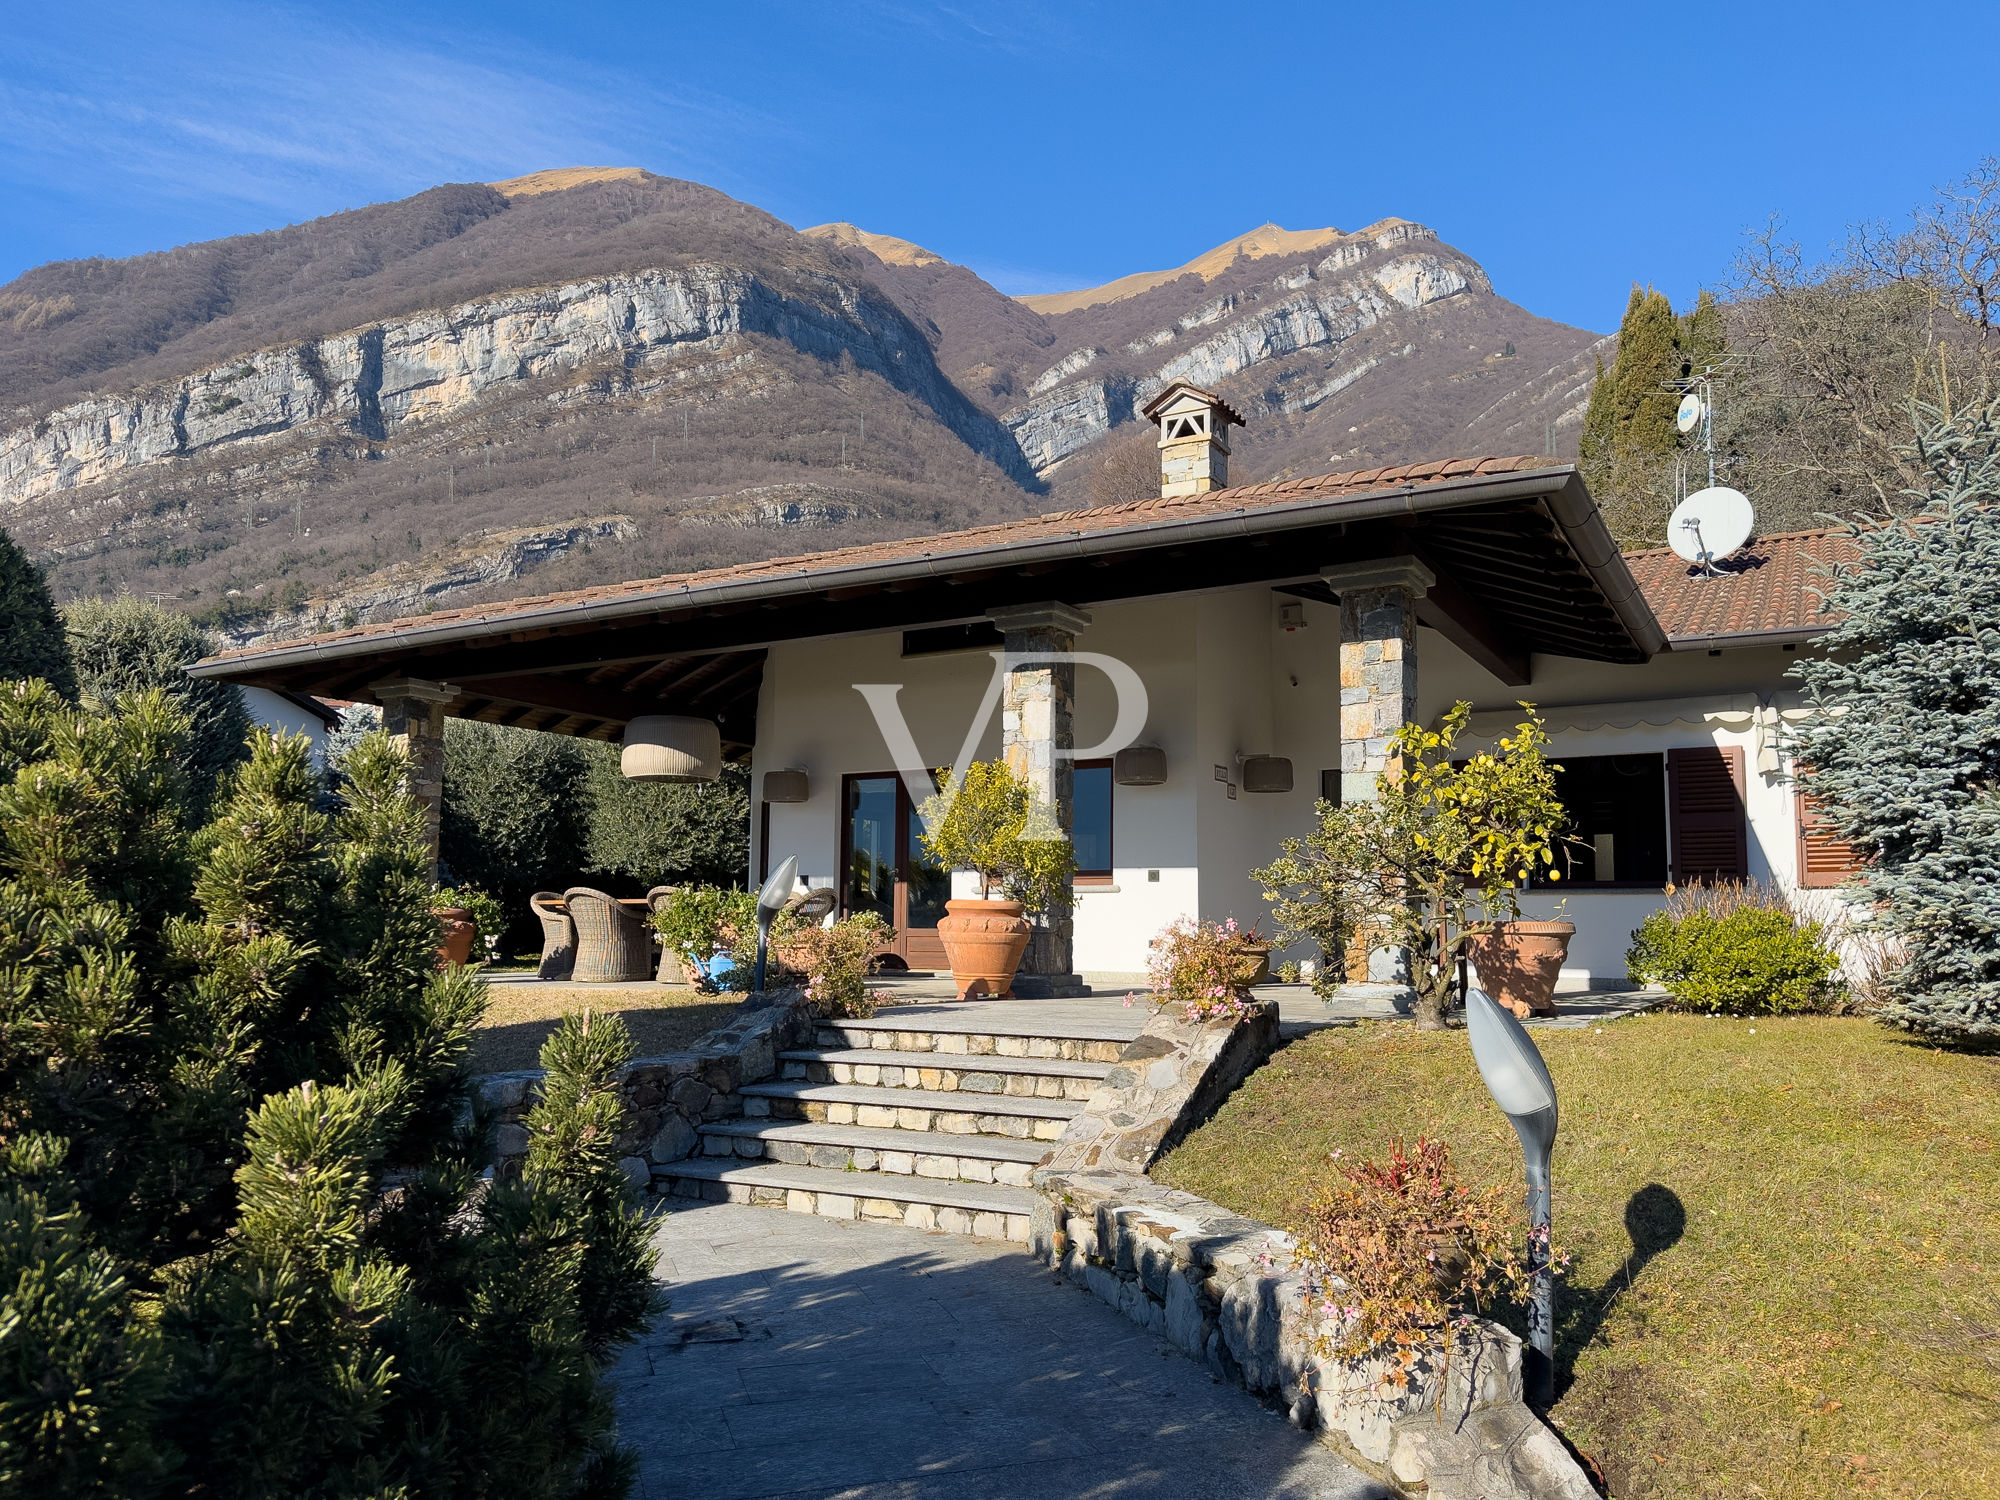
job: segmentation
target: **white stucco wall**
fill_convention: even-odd
[[[1338,611],[1307,601],[1304,628],[1287,634],[1279,625],[1280,596],[1257,586],[1094,607],[1077,648],[1116,656],[1137,670],[1150,699],[1143,741],[1166,751],[1169,780],[1158,788],[1115,787],[1113,885],[1078,892],[1074,962],[1085,973],[1138,973],[1152,935],[1181,916],[1268,924],[1268,909],[1247,872],[1273,858],[1283,837],[1308,831],[1321,769],[1338,767]],[[841,775],[890,770],[894,760],[856,683],[892,683],[922,757],[933,767],[954,762],[994,668],[985,651],[903,659],[900,631],[775,645],[766,664],[753,771],[801,765],[810,775],[811,801],[771,807],[772,860],[795,852],[808,879],[834,881],[839,873]],[[1755,724],[1691,713],[1666,723],[1594,728],[1565,727],[1560,706],[1696,698],[1724,707],[1782,693],[1792,656],[1776,647],[1663,655],[1642,666],[1622,666],[1537,656],[1529,688],[1502,685],[1434,631],[1418,631],[1419,714],[1429,723],[1461,697],[1480,710],[1506,709],[1522,698],[1546,707],[1556,756],[1652,753],[1701,744],[1740,745],[1745,753],[1751,875],[1793,881],[1795,845],[1791,788],[1774,775],[1758,772]],[[1576,890],[1567,895],[1566,915],[1578,925],[1565,985],[1621,983],[1630,931],[1663,899],[1657,892]],[[1109,733],[1116,709],[1109,680],[1088,667],[1078,669],[1076,743],[1086,751]],[[1215,766],[1240,786],[1240,756],[1267,753],[1291,758],[1295,784],[1290,794],[1230,795]],[[1524,914],[1551,917],[1562,895],[1536,892],[1524,898]],[[978,740],[978,759],[1000,753],[997,712]]]
[[[247,711],[254,722],[272,729],[294,734],[304,734],[316,751],[323,745],[328,733],[326,725],[321,718],[280,695],[264,688],[249,686],[241,689]]]
[[[1537,656],[1531,661],[1532,685],[1511,689],[1498,684],[1443,638],[1428,630],[1420,632],[1420,702],[1427,723],[1461,697],[1480,709],[1506,709],[1522,698],[1539,706],[1550,724],[1551,757],[1651,753],[1707,745],[1739,747],[1744,759],[1749,876],[1793,887],[1798,877],[1793,789],[1779,774],[1758,770],[1758,728],[1735,709],[1748,702],[1776,703],[1794,687],[1785,675],[1796,654],[1775,646],[1737,649],[1711,656],[1705,651],[1663,654],[1642,665],[1619,665]],[[1562,976],[1565,986],[1623,984],[1631,931],[1663,904],[1664,894],[1642,891],[1594,891],[1578,886],[1567,893],[1536,891],[1522,897],[1523,916],[1547,920],[1560,915],[1578,926]],[[1563,725],[1562,706],[1690,700],[1712,706],[1664,724],[1576,728]]]

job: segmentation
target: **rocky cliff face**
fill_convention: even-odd
[[[1005,463],[1015,458],[997,432],[934,368],[927,343],[883,301],[833,277],[816,277],[787,290],[736,268],[699,265],[520,292],[277,349],[262,350],[147,391],[78,401],[0,436],[0,503],[17,503],[104,481],[126,469],[243,449],[316,423],[377,442],[458,415],[496,388],[609,362],[631,376],[744,332],[763,334],[825,359],[845,358],[922,398],[967,445]]]
[[[1029,384],[1033,399],[1004,413],[1001,419],[1037,472],[1045,474],[1124,420],[1156,392],[1178,379],[1213,388],[1254,367],[1312,348],[1336,354],[1340,345],[1400,310],[1414,310],[1469,291],[1492,292],[1479,266],[1436,247],[1434,234],[1418,225],[1401,224],[1343,241],[1322,259],[1286,269],[1268,281],[1265,297],[1233,292],[1210,298],[1163,327],[1148,330],[1123,343],[1122,358],[1106,359],[1104,349],[1093,346],[1071,352]],[[1359,379],[1376,361],[1369,360],[1303,392],[1288,392],[1275,403],[1287,413],[1307,410]],[[1071,382],[1067,376],[1100,362],[1111,369]]]
[[[45,563],[60,594],[125,589],[177,600],[243,639],[545,588],[575,587],[1130,497],[1153,483],[1137,405],[1175,378],[1220,389],[1250,421],[1234,445],[1238,481],[1455,454],[1569,450],[1592,370],[1593,336],[1538,319],[1498,297],[1477,263],[1420,225],[1389,219],[1354,233],[1261,226],[1171,270],[1138,273],[1086,291],[1015,300],[922,246],[838,223],[802,233],[711,190],[626,168],[453,186],[304,225],[122,261],[41,266],[0,291],[0,521]]]

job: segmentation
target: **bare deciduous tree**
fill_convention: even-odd
[[[1991,387],[2000,361],[2000,161],[1989,158],[1963,180],[1943,189],[1903,227],[1858,226],[1828,261],[1812,263],[1776,220],[1755,235],[1737,261],[1731,292],[1731,341],[1749,356],[1736,381],[1726,436],[1738,455],[1737,482],[1755,493],[1766,529],[1808,525],[1823,512],[1889,514],[1906,508],[1921,479],[1906,454],[1912,401],[1944,406]]]

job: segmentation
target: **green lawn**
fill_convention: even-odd
[[[1537,1035],[1559,1090],[1563,1118],[1555,1156],[1555,1239],[1576,1256],[1559,1317],[1557,1424],[1604,1467],[1617,1497],[1985,1497],[2000,1491],[2000,1059],[1936,1052],[1862,1019],[1736,1020],[1665,1014]],[[1378,1024],[1314,1034],[1279,1053],[1158,1168],[1155,1176],[1267,1221],[1287,1226],[1324,1176],[1330,1150],[1369,1154],[1423,1131],[1447,1140],[1469,1181],[1519,1181],[1519,1147],[1478,1080],[1462,1033],[1418,1034],[1405,1025]]]
[[[726,1022],[734,1013],[743,996],[702,994],[690,988],[660,986],[652,983],[588,987],[562,983],[504,984],[489,986],[487,1011],[474,1037],[473,1066],[476,1073],[503,1072],[537,1067],[540,1047],[566,1014],[589,1008],[594,1015],[617,1014],[630,1028],[638,1057],[653,1056],[685,1048],[700,1035]]]

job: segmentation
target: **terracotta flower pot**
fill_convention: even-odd
[[[1488,994],[1519,1017],[1556,1014],[1553,991],[1576,926],[1571,922],[1517,921],[1498,924],[1496,929],[1467,938],[1466,952]]]
[[[444,939],[438,953],[440,966],[456,965],[461,967],[470,960],[476,929],[469,909],[452,907],[437,910],[434,914],[439,921]]]
[[[1021,903],[1007,900],[953,899],[946,902],[947,915],[939,921],[937,931],[950,963],[954,985],[959,998],[1011,997],[1013,980],[1032,932]]]

